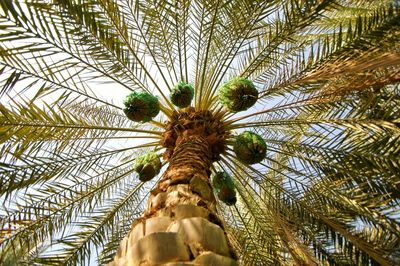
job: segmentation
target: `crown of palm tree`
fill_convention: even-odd
[[[135,159],[149,152],[164,157],[163,166],[168,162],[176,141],[175,130],[187,120],[203,122],[210,131],[208,142],[213,143],[213,172],[229,175],[236,191],[236,204],[219,202],[218,211],[224,218],[229,239],[243,265],[317,264],[332,265],[400,265],[399,187],[400,153],[400,95],[399,80],[400,8],[397,0],[273,0],[178,0],[170,1],[148,0],[139,1],[127,0],[1,0],[0,9],[0,196],[3,206],[0,212],[0,263],[63,264],[107,263],[112,260],[120,241],[129,231],[132,223],[144,211],[146,199],[159,178],[143,183],[135,171]],[[235,111],[220,100],[219,91],[238,79],[254,84],[259,95],[256,104],[245,111],[241,106]],[[146,123],[130,121],[124,114],[123,99],[132,92],[150,94],[158,98],[160,113],[146,113]],[[266,145],[265,157],[250,165],[234,149],[236,137],[244,131],[255,132]],[[186,84],[195,90],[191,107],[180,109],[173,105],[169,94],[177,84]],[[251,143],[253,152],[265,144]],[[118,90],[125,91],[118,101],[114,101]],[[237,98],[252,102],[251,94]]]

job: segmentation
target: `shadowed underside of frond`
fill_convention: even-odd
[[[395,265],[400,263],[399,236],[400,100],[399,74],[400,58],[399,5],[397,1],[329,0],[308,1],[288,0],[265,1],[189,0],[162,1],[62,0],[47,1],[3,0],[0,4],[0,196],[4,208],[0,213],[0,262],[15,264],[70,264],[108,263],[112,261],[119,243],[130,230],[131,225],[142,213],[150,190],[156,186],[157,179],[142,184],[134,170],[135,159],[150,151],[165,159],[162,165],[167,164],[178,140],[175,133],[203,123],[205,118],[190,120],[190,110],[202,111],[209,110],[217,123],[208,137],[218,154],[213,160],[212,172],[224,171],[232,177],[236,190],[237,203],[229,207],[217,202],[218,214],[224,217],[220,227],[226,229],[227,238],[244,265],[274,265],[283,264],[306,265]],[[242,113],[227,109],[219,100],[218,91],[227,82],[237,77],[251,79],[258,92],[257,104]],[[133,92],[144,92],[155,95],[159,100],[160,114],[146,124],[129,121],[123,113],[123,98]],[[267,145],[265,160],[249,166],[237,157],[234,148],[235,139],[244,130],[259,134]],[[189,109],[175,107],[169,95],[176,85],[184,83],[194,87],[194,98]],[[189,116],[184,124],[175,122],[176,114]]]

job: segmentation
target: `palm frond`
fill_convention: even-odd
[[[328,33],[311,35],[311,39],[304,39],[306,46],[296,45],[298,52],[294,55],[289,54],[284,69],[271,68],[255,79],[265,86],[262,97],[272,94],[291,90],[291,88],[302,86],[309,89],[317,89],[326,94],[357,90],[375,85],[383,85],[395,83],[398,78],[393,67],[399,64],[399,59],[392,44],[398,42],[398,7],[389,4],[385,6],[379,6],[358,15],[353,15],[349,18],[333,20],[328,28],[320,28],[319,24],[306,30],[306,37],[310,38],[310,32],[334,32]],[[341,67],[337,69],[337,64],[340,60]],[[336,10],[340,14],[343,10]]]
[[[108,239],[114,227],[116,227],[126,219],[130,220],[130,216],[134,216],[138,217],[142,211],[144,205],[137,205],[140,202],[139,191],[143,189],[143,183],[133,185],[129,185],[124,189],[119,191],[112,199],[108,200],[105,204],[95,209],[89,214],[84,213],[73,225],[76,231],[68,235],[64,233],[57,242],[60,251],[55,254],[38,254],[40,255],[27,263],[39,263],[43,265],[52,265],[57,264],[74,265],[79,264],[84,265],[89,264],[88,260],[91,256],[91,245],[101,247]]]
[[[119,164],[115,168],[104,171],[82,182],[78,182],[69,186],[62,183],[58,183],[50,184],[39,190],[43,196],[34,193],[25,197],[25,199],[32,199],[31,204],[27,203],[25,207],[2,218],[2,232],[6,233],[2,238],[2,258],[5,259],[15,260],[16,258],[23,259],[32,249],[36,248],[48,238],[54,235],[57,231],[62,230],[69,222],[74,220],[81,212],[89,212],[102,202],[107,199],[110,192],[115,191],[122,186],[126,186],[126,178],[132,174],[132,168],[123,164]]]

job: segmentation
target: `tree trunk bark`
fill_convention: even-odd
[[[224,266],[237,265],[235,254],[229,243],[221,221],[216,212],[216,201],[210,183],[211,149],[206,138],[198,134],[182,134],[178,139],[167,169],[157,187],[152,191],[143,217],[135,221],[129,234],[122,241],[119,249],[111,265],[167,265],[171,266],[186,265],[213,265]]]

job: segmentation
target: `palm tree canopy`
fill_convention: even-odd
[[[226,190],[228,207],[219,201],[219,213],[224,217],[229,238],[243,265],[313,265],[400,265],[399,187],[400,153],[400,6],[397,0],[168,0],[1,0],[0,6],[0,196],[3,206],[0,212],[0,262],[52,265],[106,263],[112,260],[119,242],[128,232],[133,221],[141,215],[150,191],[159,178],[143,183],[135,170],[154,177],[168,161],[176,119],[191,119],[188,109],[208,111],[202,118],[214,122],[213,148],[217,152],[212,169],[214,174],[223,172],[230,181],[219,184],[216,193],[235,187],[235,203],[230,190]],[[260,137],[243,140],[249,148],[237,147],[236,136],[255,133]],[[138,166],[137,159],[151,151],[154,156]],[[257,150],[262,157],[249,158]],[[156,159],[164,155],[163,164]]]

